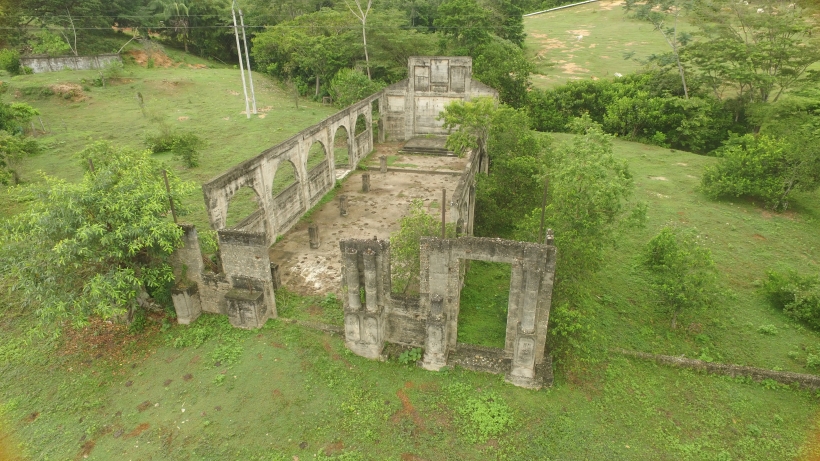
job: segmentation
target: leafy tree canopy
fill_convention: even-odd
[[[181,245],[182,230],[169,217],[169,199],[162,177],[163,166],[151,158],[149,153],[116,148],[104,142],[98,142],[79,153],[85,164],[90,158],[95,171],[87,171],[80,182],[72,184],[46,175],[42,185],[31,186],[20,192],[31,202],[27,210],[2,223],[0,235],[0,266],[3,277],[13,280],[12,289],[22,292],[26,308],[33,308],[43,320],[70,320],[81,324],[92,315],[111,318],[132,314],[137,305],[138,296],[146,290],[155,294],[167,289],[174,277],[169,261],[170,254]],[[168,177],[174,202],[182,214],[180,198],[194,189],[193,183],[183,182],[170,171]]]

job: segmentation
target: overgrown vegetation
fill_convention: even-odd
[[[803,322],[816,330],[820,330],[820,278],[816,275],[801,275],[794,271],[783,272],[769,271],[762,289],[773,306],[782,310],[789,317],[799,322]]]
[[[28,209],[3,223],[1,253],[4,279],[13,281],[14,290],[21,292],[21,309],[32,311],[46,321],[69,320],[84,324],[92,315],[105,319],[131,317],[141,301],[141,294],[166,291],[174,278],[168,258],[181,243],[182,230],[168,217],[169,198],[176,202],[178,212],[185,213],[179,198],[191,190],[194,185],[179,180],[171,171],[168,175],[172,193],[169,197],[162,179],[163,166],[150,158],[149,154],[115,147],[105,142],[96,142],[77,155],[87,169],[81,181],[75,184],[45,175],[42,182],[19,190],[29,201]]]
[[[676,328],[679,315],[685,312],[694,311],[712,306],[716,302],[718,293],[715,266],[710,253],[698,240],[697,235],[669,227],[665,227],[661,232],[648,242],[641,257],[641,262],[654,289],[660,296],[663,304],[671,313],[671,329]]]

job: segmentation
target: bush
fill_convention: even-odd
[[[763,291],[771,304],[778,309],[782,309],[785,314],[792,319],[806,323],[813,329],[820,330],[820,276],[803,276],[794,271],[789,271],[785,273],[770,271],[767,275],[767,279],[763,287]]]
[[[182,132],[176,132],[167,125],[161,123],[160,132],[155,135],[150,135],[146,137],[145,142],[146,147],[153,153],[171,152],[175,158],[181,159],[187,167],[192,168],[199,165],[200,151],[207,143],[194,133]]]
[[[0,68],[6,71],[12,75],[16,75],[20,74],[21,70],[21,66],[19,53],[17,51],[9,49],[2,49],[0,52]]]
[[[688,232],[682,232],[666,226],[662,231],[647,244],[641,256],[641,264],[646,270],[651,284],[661,297],[665,305],[672,313],[672,328],[676,328],[677,316],[684,311],[711,306],[717,294],[716,273],[710,251],[699,244],[696,235]]]
[[[747,129],[743,121],[735,123],[731,111],[721,102],[707,95],[694,92],[689,100],[682,97],[663,72],[648,72],[611,80],[587,80],[569,83],[550,90],[534,90],[528,93],[528,111],[535,129],[541,131],[566,132],[569,123],[575,118],[587,115],[594,121],[603,125],[605,132],[636,140],[699,153],[706,153],[718,148],[727,137],[730,130],[743,131]]]
[[[755,136],[748,134],[741,137],[733,136],[717,154],[723,160],[717,165],[706,169],[702,178],[701,188],[710,198],[731,197],[751,197],[763,200],[766,206],[775,210],[785,210],[788,206],[788,195],[795,190],[816,190],[820,182],[820,155],[812,150],[794,149],[787,141],[774,138],[765,135]]]
[[[341,108],[346,107],[370,95],[375,93],[385,86],[382,82],[371,81],[366,75],[359,71],[354,69],[341,69],[331,81],[329,92],[335,106]]]

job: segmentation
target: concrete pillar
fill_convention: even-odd
[[[464,232],[464,219],[460,217],[459,217],[456,224],[456,237],[460,237]]]
[[[346,195],[340,195],[339,198],[339,202],[340,216],[347,216],[348,212],[348,199]]]
[[[387,157],[385,156],[381,156],[379,157],[380,161],[380,172],[382,173],[386,173],[387,171]]]
[[[360,310],[362,306],[360,296],[360,287],[358,267],[358,254],[357,250],[353,248],[349,248],[344,255],[345,279],[345,283],[348,295],[348,305],[351,310]]]
[[[547,229],[546,237],[545,242],[546,245],[554,245],[554,233],[552,229]]]
[[[311,249],[318,249],[320,245],[319,229],[317,224],[314,223],[309,225],[308,229],[309,233],[309,240]]]
[[[443,297],[437,294],[430,296],[430,303],[431,309],[430,314],[427,319],[425,343],[425,352],[422,361],[422,367],[428,370],[437,371],[446,366],[447,355],[448,351],[448,339],[446,334],[447,328],[447,320],[446,315],[443,315]]]
[[[363,173],[362,176],[362,192],[366,192],[365,193],[369,192],[370,188],[370,174],[368,173]]]
[[[378,311],[378,294],[376,255],[373,251],[368,249],[363,252],[365,288],[365,306],[367,311],[374,313]]]

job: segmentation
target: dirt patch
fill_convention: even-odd
[[[404,389],[399,389],[396,394],[402,404],[402,409],[399,410],[391,416],[391,422],[397,424],[404,418],[409,418],[415,424],[419,431],[423,431],[425,428],[424,422],[418,412],[414,407]],[[408,381],[405,385],[405,389],[412,388],[412,383]]]
[[[804,455],[799,459],[802,461],[820,461],[820,412],[815,419],[818,422],[812,432],[808,435],[806,443],[801,451]]]
[[[166,379],[163,384],[164,387],[167,387],[174,381],[170,379]]]
[[[322,315],[324,311],[320,306],[313,304],[307,308],[307,313],[312,317],[318,317]]]
[[[206,69],[207,67],[207,65],[203,64],[188,64],[188,67],[194,69]]]
[[[30,423],[34,421],[39,417],[40,413],[35,411],[35,412],[32,413],[26,416],[26,417],[24,420],[25,422]]]
[[[591,34],[589,30],[583,29],[578,29],[576,30],[567,30],[566,32],[571,35],[577,38],[578,36],[585,37],[590,36]]]
[[[95,446],[97,441],[91,440],[84,443],[81,447],[80,451],[75,458],[75,460],[83,459],[88,457]]]
[[[178,116],[178,121],[185,121],[189,120],[189,117],[187,116],[180,116],[179,118]]]
[[[87,327],[75,328],[67,324],[64,328],[59,353],[63,356],[74,356],[84,364],[89,365],[95,360],[101,360],[119,364],[125,363],[133,360],[135,354],[129,354],[123,346],[150,341],[159,329],[163,316],[158,314],[149,314],[148,324],[143,332],[138,334],[129,333],[126,325],[97,318],[90,319]],[[140,358],[144,358],[151,354],[150,348],[136,347],[127,349],[139,350]]]
[[[352,364],[345,359],[340,355],[333,350],[329,342],[328,338],[324,337],[323,340],[323,347],[326,352],[331,356],[333,360],[344,362],[348,367],[352,367]]]
[[[79,84],[69,83],[57,83],[59,84],[50,85],[49,89],[62,98],[76,102],[82,101],[86,99],[86,96],[82,88]]]
[[[587,73],[591,71],[582,67],[572,62],[563,64],[559,67],[563,70],[562,73],[567,74],[572,74]]]
[[[598,2],[597,4],[600,10],[605,11],[609,11],[615,9],[613,8],[624,6],[625,2],[618,0],[612,1],[606,1]]]
[[[323,455],[333,456],[337,454],[341,454],[344,449],[344,445],[342,441],[338,441],[325,445],[323,448]]]
[[[755,234],[751,237],[753,237],[753,239],[761,241],[765,241],[766,239],[765,237],[759,234]]]
[[[669,180],[665,177],[661,176],[649,176],[649,179],[654,180],[665,181]]]
[[[147,52],[143,50],[132,50],[125,53],[132,57],[136,64],[147,67],[150,61],[154,67],[171,67],[175,65],[174,61],[163,52],[159,50],[151,50]]]
[[[124,439],[132,438],[138,436],[150,427],[150,424],[146,422],[139,424],[135,429],[128,433],[123,436]]]
[[[680,163],[675,163],[675,165],[680,166],[688,166],[688,164],[687,163],[679,162]]]
[[[193,375],[189,373],[190,374],[187,374],[182,377],[183,381],[187,381],[186,382],[190,381],[193,377]]]
[[[151,406],[151,402],[149,401],[144,401],[137,406],[137,410],[140,412],[144,412],[146,410]]]

